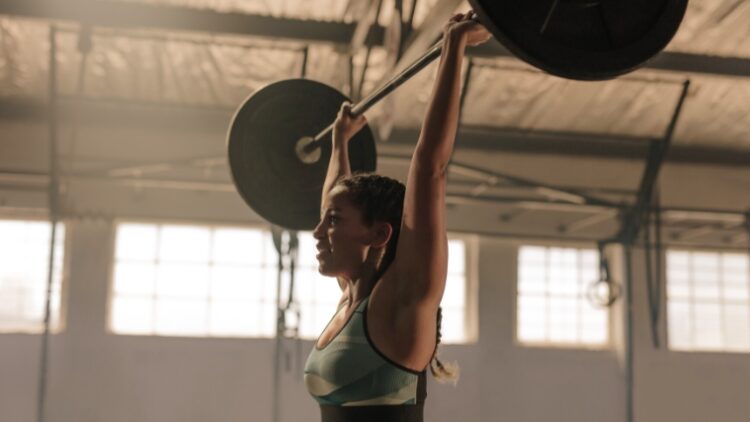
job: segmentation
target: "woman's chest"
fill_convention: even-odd
[[[341,309],[331,320],[321,333],[316,344],[319,349],[324,348],[333,341],[338,334],[344,329],[353,316],[353,312],[348,312],[344,309]]]

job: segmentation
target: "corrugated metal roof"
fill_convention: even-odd
[[[80,92],[87,97],[233,108],[257,88],[272,81],[301,76],[304,43],[244,37],[188,34],[170,32],[95,29],[92,49],[87,58],[81,86],[79,80],[83,57],[77,49],[77,27],[71,26],[59,36],[60,92],[66,96]],[[684,75],[642,70],[609,82],[578,82],[548,76],[512,58],[476,60],[462,118],[468,124],[536,131],[553,131],[646,137],[662,137],[676,105]],[[675,143],[750,149],[750,78],[738,79],[696,76],[675,136]],[[703,54],[750,57],[750,2],[741,0],[691,1],[685,20],[668,50]],[[42,21],[0,17],[0,96],[44,98],[46,94],[48,58],[48,24]],[[148,0],[155,3],[318,20],[350,20],[355,12],[346,0],[277,0],[271,1],[209,0]],[[388,110],[399,127],[419,127],[435,70],[434,64],[410,81],[381,106],[373,109],[373,120]],[[323,81],[347,93],[350,79],[348,57],[343,50],[330,45],[310,45],[307,77]],[[363,91],[370,92],[388,68],[385,50],[375,47],[371,55]],[[419,0],[415,22],[422,20],[436,0]],[[364,51],[354,57],[353,78],[357,80],[364,61]],[[380,20],[387,23],[393,0],[386,0]]]

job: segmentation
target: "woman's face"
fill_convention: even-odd
[[[373,239],[373,229],[364,223],[360,209],[353,204],[348,197],[346,188],[340,185],[333,188],[322,205],[320,222],[313,232],[318,252],[316,256],[319,264],[319,272],[324,275],[353,279],[357,277],[366,259],[369,248]]]

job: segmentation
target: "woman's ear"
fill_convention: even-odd
[[[390,223],[384,222],[376,222],[373,228],[373,237],[370,243],[372,247],[381,248],[385,248],[393,234],[393,229]]]

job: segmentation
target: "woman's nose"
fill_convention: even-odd
[[[325,232],[323,228],[324,224],[324,220],[322,218],[321,220],[318,224],[313,231],[313,237],[317,239],[323,238],[322,237]]]

